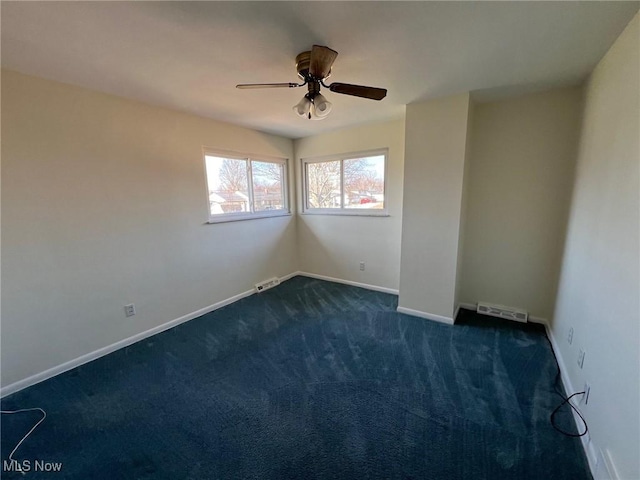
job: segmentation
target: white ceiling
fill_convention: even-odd
[[[13,2],[1,1],[2,67],[172,108],[293,138],[400,116],[406,103],[464,91],[486,91],[485,97],[581,83],[638,10],[639,2]],[[330,81],[369,85],[388,89],[388,96],[380,102],[324,92],[334,106],[330,116],[320,122],[297,118],[292,109],[307,89],[235,90],[236,83],[297,81],[294,59],[299,52],[310,49],[313,44],[327,45],[339,52]]]

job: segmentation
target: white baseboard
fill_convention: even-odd
[[[398,306],[397,309],[398,312],[413,316],[451,325],[455,324],[454,323],[454,319],[452,318],[420,311]]]
[[[462,309],[471,310],[475,312],[477,309],[477,304],[475,304],[460,302],[457,306],[453,317],[454,323],[456,320],[460,310]]]
[[[296,271],[291,273],[290,273],[281,277],[279,277],[280,282],[283,282],[292,278],[295,276],[302,274],[298,271]]]
[[[86,354],[74,359],[3,387],[0,390],[0,398],[4,397],[23,389],[41,382],[72,369],[145,339],[188,321],[199,317],[256,293],[255,289],[251,289],[185,315],[107,346]],[[287,280],[299,274],[296,272],[280,277],[281,282]]]
[[[458,310],[461,309],[465,309],[475,311],[477,310],[477,304],[471,303],[459,303],[458,306]]]
[[[540,317],[528,315],[528,322],[540,324],[544,326],[546,331],[549,336],[550,334],[550,330],[549,323],[547,319]],[[555,348],[554,351],[556,350]]]
[[[332,277],[301,271],[299,271],[291,275],[293,276],[298,275],[332,282],[344,284],[348,285],[367,289],[391,294],[398,295],[399,291],[396,289],[367,284]]]
[[[595,478],[595,474],[594,476],[595,480],[600,480],[605,477],[608,480],[621,480],[621,477],[614,463],[609,450],[605,448],[605,451],[600,450],[600,457],[602,461],[598,463],[598,468],[596,472],[597,476],[600,472],[600,465],[603,465],[606,470],[605,475],[600,475],[599,478]]]
[[[538,323],[544,326],[548,337],[551,343],[552,347],[557,359],[560,371],[560,376],[566,391],[569,395],[577,391],[574,387],[567,373],[567,368],[549,323],[546,319],[538,317],[533,317],[529,316],[529,321],[533,323]],[[591,441],[590,434],[588,433],[580,438],[581,442],[593,477],[597,479],[598,461],[598,457],[595,446]],[[574,409],[571,409],[575,421],[578,426],[582,425],[582,421]],[[616,480],[614,476],[610,480]]]

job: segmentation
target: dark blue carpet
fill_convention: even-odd
[[[4,472],[3,478],[146,479],[297,479],[374,478],[397,479],[591,479],[579,439],[559,435],[549,423],[549,414],[562,400],[554,391],[556,366],[542,326],[501,321],[463,310],[454,327],[396,313],[397,296],[301,277],[296,277],[273,289],[250,297],[2,399],[2,410],[41,406],[49,416],[18,450],[16,460],[30,460],[32,469],[26,476]],[[39,417],[37,413],[2,416],[2,460]],[[64,463],[60,473],[34,473],[34,460]],[[576,430],[570,414],[565,411],[558,417],[564,429]]]

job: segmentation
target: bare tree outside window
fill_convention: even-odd
[[[247,161],[242,159],[238,159],[215,157],[206,156],[207,172],[209,180],[210,210],[212,214],[226,214],[244,212],[250,211],[247,175]]]
[[[268,162],[252,161],[251,165],[252,169],[252,174],[254,201],[254,207],[255,211],[275,210],[284,208],[283,184],[284,174],[282,164]]]
[[[384,195],[385,187],[385,167],[386,155],[382,154],[335,160],[305,162],[306,200],[306,206],[307,210],[320,209],[338,209],[381,210],[385,209]]]
[[[209,195],[210,217],[211,221],[222,221],[214,218],[251,214],[261,214],[257,216],[288,213],[286,203],[286,160],[261,161],[248,158],[228,158],[205,154],[205,162]]]
[[[307,163],[307,179],[308,205],[312,208],[340,208],[340,161]]]
[[[242,160],[223,158],[221,164],[219,173],[220,183],[220,190],[225,192],[232,193],[239,191],[243,192],[247,190],[247,160]]]
[[[350,208],[380,209],[384,208],[384,156],[374,156],[372,157],[349,159],[345,159],[343,163],[344,173],[344,204]]]

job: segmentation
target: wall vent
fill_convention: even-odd
[[[527,322],[528,318],[528,314],[527,311],[505,306],[479,302],[477,306],[477,312],[483,314],[520,322]]]
[[[268,289],[272,288],[280,284],[280,282],[279,278],[275,277],[274,277],[258,283],[255,286],[257,292],[261,292]]]

